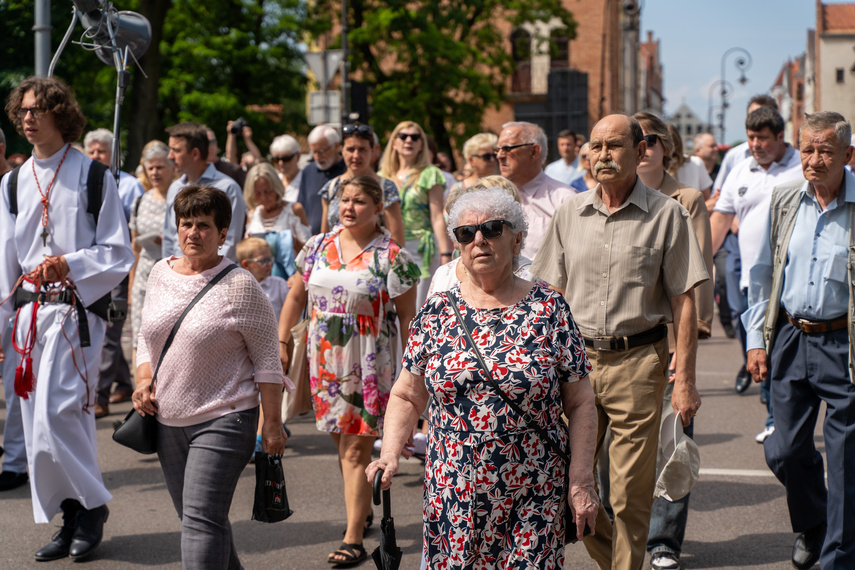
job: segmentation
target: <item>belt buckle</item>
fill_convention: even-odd
[[[596,337],[592,339],[593,343],[593,348],[596,350],[606,351],[610,351],[614,350],[612,344],[612,340],[613,339],[609,338]]]

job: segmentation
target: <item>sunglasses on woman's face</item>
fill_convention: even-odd
[[[496,160],[496,154],[492,153],[484,153],[486,154],[476,155],[478,154],[474,155],[471,156],[476,157],[481,159],[486,162],[491,162],[495,160]]]
[[[659,139],[659,135],[655,134],[648,134],[643,137],[648,147],[652,147],[656,145]]]
[[[468,244],[474,240],[478,231],[480,231],[485,239],[495,239],[501,236],[505,224],[513,230],[513,226],[509,221],[499,219],[487,221],[481,224],[473,225],[464,225],[454,228],[453,232],[457,240],[461,244]]]
[[[275,155],[271,156],[272,161],[277,162],[288,162],[292,160],[292,159],[300,153],[293,153],[295,154],[281,155]]]
[[[402,141],[406,141],[408,138],[414,142],[420,141],[421,137],[421,133],[398,133],[397,137]]]

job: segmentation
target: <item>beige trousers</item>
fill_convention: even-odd
[[[594,369],[589,377],[595,393],[598,418],[596,457],[601,453],[606,428],[611,427],[611,441],[608,447],[609,461],[610,499],[615,519],[612,525],[604,508],[600,507],[596,522],[596,534],[583,540],[588,552],[600,569],[639,570],[643,564],[653,500],[662,399],[666,381],[665,371],[668,364],[668,340],[664,339],[655,343],[620,352],[588,350],[588,357]]]

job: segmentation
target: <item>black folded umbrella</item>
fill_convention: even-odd
[[[398,570],[402,559],[402,550],[397,546],[394,525],[394,520],[391,516],[390,493],[388,489],[382,491],[383,514],[380,525],[381,532],[380,541],[380,546],[373,551],[372,557],[378,570]],[[375,505],[381,505],[381,479],[383,475],[383,470],[378,470],[375,475],[373,483],[373,501]]]

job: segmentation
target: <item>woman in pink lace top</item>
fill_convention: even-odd
[[[182,524],[182,564],[185,569],[240,568],[228,518],[231,501],[239,477],[254,450],[259,410],[259,393],[264,417],[262,432],[263,447],[270,455],[283,453],[286,436],[282,428],[280,411],[283,380],[288,390],[294,387],[283,375],[278,346],[277,327],[271,306],[254,277],[242,268],[231,271],[209,291],[186,316],[162,362],[153,393],[149,392],[153,372],[168,336],[181,313],[202,288],[232,261],[218,255],[218,247],[224,243],[231,219],[231,206],[225,193],[210,187],[190,186],[179,192],[174,205],[182,257],[161,260],[151,269],[138,344],[137,387],[133,396],[135,409],[143,414],[156,414],[159,423],[157,450],[169,492]]]

